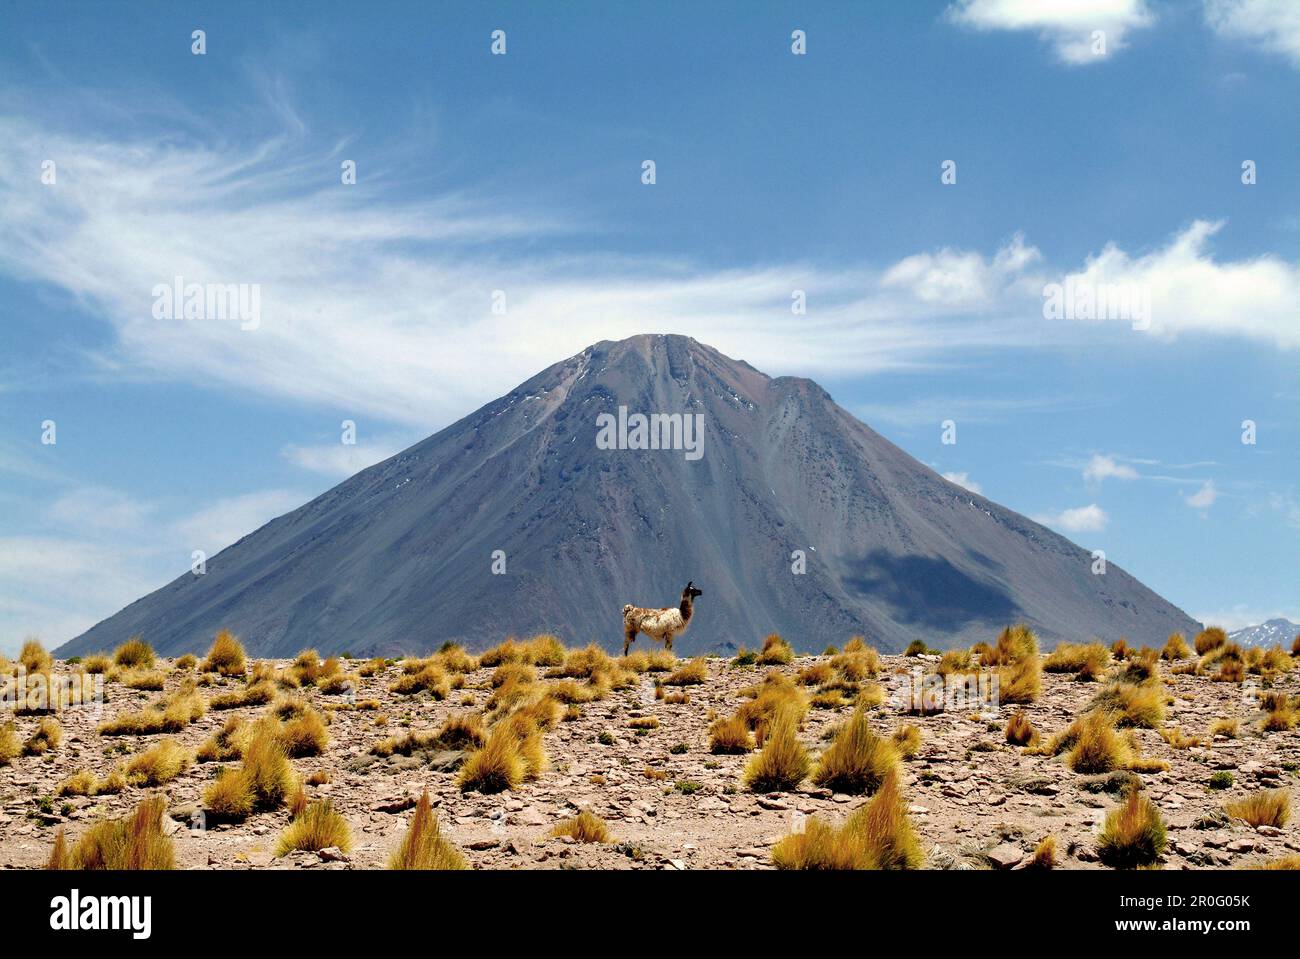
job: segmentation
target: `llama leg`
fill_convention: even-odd
[[[666,645],[667,651],[671,652],[673,647],[673,633],[668,633],[666,640]]]
[[[629,628],[625,630],[625,643],[623,655],[627,656],[631,643],[636,639],[637,630]]]

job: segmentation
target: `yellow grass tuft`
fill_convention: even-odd
[[[1228,638],[1226,632],[1218,627],[1210,627],[1197,634],[1194,640],[1194,647],[1197,655],[1204,655],[1214,649],[1228,644]]]
[[[114,651],[113,660],[115,665],[124,669],[150,669],[154,666],[156,657],[154,651],[150,645],[142,640],[140,636],[136,635],[131,637]]]
[[[469,757],[462,766],[458,775],[457,782],[462,791],[477,791],[489,794],[517,788],[524,781],[526,770],[525,760],[520,750],[520,742],[514,731],[506,726],[497,726],[486,738],[482,746]]]
[[[217,731],[197,749],[196,760],[201,763],[238,760],[242,758],[246,742],[252,731],[246,720],[238,716],[231,716],[227,720],[221,730]]]
[[[896,770],[899,762],[898,752],[889,741],[875,734],[870,727],[865,711],[858,709],[839,731],[831,745],[822,753],[812,777],[815,785],[838,792],[853,794],[874,793],[888,775]]]
[[[275,856],[279,858],[298,850],[314,851],[334,847],[346,853],[352,848],[351,830],[346,819],[335,811],[328,799],[311,803],[295,815],[292,821],[281,834],[277,842]]]
[[[1289,818],[1290,797],[1287,788],[1259,790],[1238,801],[1226,804],[1224,809],[1231,818],[1244,820],[1255,828],[1264,825],[1278,827],[1284,826]]]
[[[822,870],[877,869],[918,869],[924,862],[919,842],[908,819],[895,775],[890,775],[870,802],[853,813],[839,830],[814,817],[806,822],[804,831],[785,836],[772,850],[772,863],[780,869]]]
[[[254,810],[269,810],[282,807],[298,789],[297,777],[278,737],[277,723],[272,717],[258,721],[250,733],[239,770],[228,770],[211,784],[204,793],[204,806],[213,815],[224,818],[241,819]]]
[[[325,724],[320,714],[309,708],[283,724],[279,731],[279,740],[287,755],[292,758],[301,758],[321,755],[325,751],[329,739]]]
[[[172,781],[189,767],[193,761],[193,756],[173,739],[167,738],[160,741],[148,750],[132,758],[126,766],[126,779],[132,786],[160,786]]]
[[[920,749],[922,738],[920,730],[917,726],[910,724],[903,724],[896,729],[891,737],[891,741],[895,749],[903,759],[912,759]]]
[[[680,666],[664,680],[664,684],[679,686],[704,684],[708,677],[707,662],[701,657],[697,657]]]
[[[235,692],[218,695],[211,700],[210,705],[215,710],[221,710],[263,705],[267,704],[273,701],[276,695],[276,685],[268,679],[259,679],[252,682]]]
[[[425,691],[429,692],[435,700],[445,699],[451,691],[451,683],[448,675],[441,665],[432,661],[423,661],[418,670],[399,677],[390,687],[391,692],[401,695],[413,695]]]
[[[24,743],[22,749],[23,755],[32,756],[38,756],[58,748],[62,740],[62,727],[58,720],[47,715],[41,719],[36,730]]]
[[[427,789],[422,795],[411,821],[399,847],[390,856],[388,868],[394,870],[463,870],[467,868],[466,861],[458,849],[441,835],[437,817],[432,809]]]
[[[11,721],[0,723],[0,766],[8,765],[22,754],[22,745],[16,731],[16,725]]]
[[[739,715],[724,719],[720,719],[709,728],[710,742],[710,752],[716,754],[737,754],[749,752],[754,749],[754,743],[745,721]]]
[[[1029,654],[1010,664],[1001,666],[997,672],[999,702],[1003,704],[1022,704],[1036,701],[1041,692],[1041,667],[1039,657],[1035,654]]]
[[[1239,732],[1239,721],[1235,718],[1221,718],[1214,721],[1209,728],[1208,735],[1212,738],[1216,736],[1223,736],[1230,739],[1237,739]]]
[[[62,796],[82,796],[93,797],[101,795],[113,795],[121,793],[126,787],[126,781],[122,774],[115,770],[102,780],[88,770],[82,769],[62,781],[56,789],[56,794]]]
[[[807,776],[810,762],[807,752],[799,742],[797,736],[797,717],[792,711],[782,711],[772,721],[764,741],[762,750],[750,760],[745,769],[743,779],[745,787],[754,792],[779,792],[793,790]]]
[[[1138,685],[1128,682],[1116,682],[1109,685],[1094,697],[1088,708],[1113,713],[1117,726],[1158,729],[1165,719],[1164,690],[1159,684]]]
[[[161,796],[151,796],[140,803],[134,812],[120,819],[99,822],[89,828],[70,851],[60,830],[47,868],[87,870],[169,870],[175,868],[174,851],[171,839],[163,833],[162,823],[167,801]]]
[[[221,630],[216,634],[213,643],[199,668],[201,672],[217,673],[224,676],[243,676],[246,668],[246,657],[245,650],[232,633],[227,630]]]
[[[1007,743],[1018,746],[1023,746],[1033,743],[1037,738],[1037,733],[1024,710],[1017,710],[1009,719],[1004,730],[1004,736]]]
[[[1167,661],[1183,660],[1189,658],[1192,654],[1182,634],[1177,632],[1171,634],[1161,652],[1161,658]]]
[[[1068,737],[1072,734],[1072,747],[1066,758],[1067,765],[1075,772],[1086,774],[1098,774],[1128,768],[1132,760],[1132,752],[1127,741],[1117,733],[1108,714],[1094,711],[1084,715],[1069,727],[1064,735]]]
[[[755,662],[759,665],[788,665],[793,661],[794,655],[793,651],[789,644],[778,634],[774,633],[766,637],[762,648]]]
[[[1132,868],[1152,865],[1158,860],[1166,845],[1166,826],[1156,806],[1137,789],[1130,789],[1128,796],[1120,805],[1107,813],[1098,840],[1097,853],[1102,862],[1115,868]]]
[[[51,655],[38,640],[29,639],[22,645],[19,655],[19,662],[28,673],[47,672],[52,668],[53,662]]]
[[[571,837],[583,843],[609,843],[611,839],[606,823],[599,817],[586,810],[581,810],[579,814],[556,825],[551,832],[552,837]]]
[[[1055,865],[1057,846],[1055,836],[1049,835],[1039,842],[1027,866],[1032,869],[1053,869]]]

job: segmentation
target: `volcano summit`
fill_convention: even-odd
[[[205,575],[186,573],[62,646],[62,656],[108,649],[138,632],[164,656],[203,650],[219,628],[230,628],[259,656],[290,656],[305,647],[362,654],[428,651],[450,640],[478,649],[512,635],[555,632],[571,645],[595,642],[613,651],[623,638],[622,608],[669,606],[689,579],[708,595],[678,645],[681,652],[754,646],[776,631],[801,650],[820,650],[858,633],[885,652],[918,638],[935,647],[966,646],[1013,622],[1027,622],[1043,639],[1163,641],[1172,630],[1195,631],[1199,624],[1112,563],[1096,576],[1089,551],[1009,509],[952,484],[852,417],[812,380],[766,375],[684,335],[641,335],[617,342],[604,341],[550,367],[496,401],[258,529],[209,560]],[[636,425],[630,410],[663,437],[690,422],[700,455],[633,442]],[[621,442],[597,442],[603,429]]]

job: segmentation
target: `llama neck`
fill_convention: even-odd
[[[692,615],[692,600],[688,597],[683,597],[679,605],[679,611],[684,622],[688,622]]]

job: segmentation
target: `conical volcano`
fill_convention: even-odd
[[[616,342],[604,341],[548,368],[492,403],[257,530],[209,560],[204,575],[184,574],[65,644],[63,655],[108,649],[137,632],[164,654],[202,651],[218,629],[230,628],[259,656],[289,656],[306,647],[353,654],[422,652],[453,640],[475,650],[513,636],[553,631],[569,643],[622,648],[622,606],[674,606],[688,579],[703,590],[688,629],[674,644],[679,653],[753,646],[775,631],[801,650],[818,651],[858,633],[886,652],[918,639],[941,649],[991,639],[1004,624],[1026,621],[1045,639],[1159,641],[1198,624],[1115,565],[1094,576],[1090,553],[1037,523],[947,481],[843,410],[814,381],[770,376],[686,336],[643,335]]]

